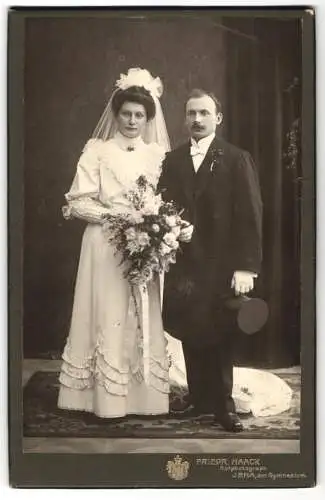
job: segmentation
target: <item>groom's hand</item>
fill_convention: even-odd
[[[249,293],[254,287],[254,280],[257,276],[256,274],[248,271],[235,271],[232,280],[231,284],[231,288],[235,288],[234,289],[236,295]]]
[[[190,223],[185,223],[183,227],[181,229],[179,237],[179,240],[183,242],[188,242],[191,240],[193,231],[193,225],[189,224]]]

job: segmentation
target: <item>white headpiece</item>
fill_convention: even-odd
[[[117,91],[126,89],[132,86],[138,86],[143,87],[149,92],[153,99],[155,104],[155,114],[154,118],[148,121],[143,134],[143,139],[146,143],[150,143],[154,142],[160,145],[166,151],[170,151],[170,143],[163,114],[159,100],[163,92],[163,86],[159,77],[153,78],[149,71],[139,68],[130,68],[127,74],[120,74],[120,78],[116,82],[116,87],[92,135],[93,138],[99,138],[106,140],[114,136],[117,130],[117,126],[112,107],[112,101],[114,96]]]
[[[116,86],[121,89],[124,90],[132,86],[141,86],[145,88],[154,97],[160,98],[163,92],[163,86],[161,81],[159,77],[153,78],[147,70],[139,68],[130,68],[127,74],[121,74],[120,79],[116,81]]]

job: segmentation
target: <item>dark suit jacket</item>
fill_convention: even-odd
[[[213,141],[197,173],[195,172],[190,154],[190,142],[167,154],[158,186],[165,200],[174,200],[180,209],[184,209],[182,217],[195,225],[191,243],[183,243],[176,262],[165,276],[165,285],[163,315],[166,330],[179,339],[197,342],[218,340],[230,326],[224,308],[224,299],[231,294],[231,280],[235,270],[245,270],[259,273],[262,255],[261,246],[262,206],[258,178],[251,156],[246,152],[216,137]]]

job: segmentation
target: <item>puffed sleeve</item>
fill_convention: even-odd
[[[157,186],[161,172],[162,168],[162,164],[166,154],[164,149],[159,145],[155,143],[151,143],[148,147],[149,151],[150,159],[149,163],[150,167],[146,173],[147,177],[154,186]]]
[[[77,218],[85,220],[92,223],[100,223],[104,221],[105,215],[109,213],[109,209],[101,203],[99,199],[100,187],[100,179],[99,160],[101,141],[94,139],[90,139],[87,143],[77,164],[77,170],[70,189],[68,193],[64,196],[69,203],[62,208],[63,215],[66,219]]]

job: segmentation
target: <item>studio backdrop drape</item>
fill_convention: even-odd
[[[251,152],[256,163],[261,185],[264,209],[263,270],[257,285],[257,292],[268,302],[270,313],[269,321],[261,332],[249,338],[242,337],[237,361],[268,366],[280,366],[300,363],[300,327],[299,323],[300,273],[299,225],[300,149],[299,125],[301,112],[300,95],[301,51],[299,34],[300,22],[295,20],[249,19],[226,18],[224,23],[228,29],[226,36],[226,76],[227,86],[226,129],[225,133],[230,141]]]

